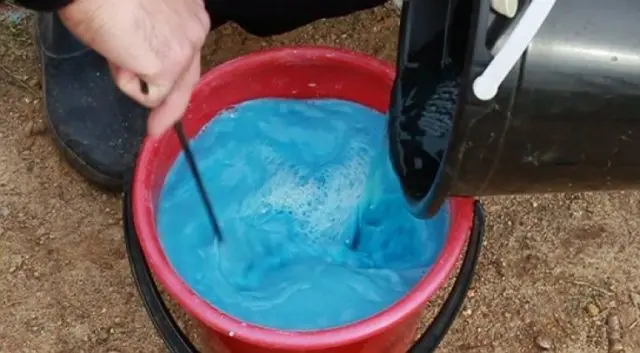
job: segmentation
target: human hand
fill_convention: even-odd
[[[60,18],[70,31],[80,40],[106,58],[117,86],[126,94],[144,106],[151,108],[151,113],[148,120],[148,133],[152,136],[159,136],[180,120],[189,102],[192,91],[200,76],[200,52],[210,28],[210,20],[203,0],[76,0],[59,12]],[[140,81],[148,83],[148,92],[142,92]]]

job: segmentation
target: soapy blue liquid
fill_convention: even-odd
[[[417,220],[407,212],[399,185],[389,163],[385,139],[386,117],[378,112],[354,103],[338,100],[305,100],[262,99],[246,102],[220,114],[192,140],[191,145],[223,233],[224,242],[216,242],[194,182],[184,158],[181,154],[168,174],[160,199],[157,220],[162,245],[173,268],[196,293],[222,311],[242,321],[271,328],[287,330],[317,330],[341,326],[372,316],[396,302],[415,286],[433,264],[444,242],[448,225],[448,206],[430,221]],[[360,245],[353,251],[350,245],[356,226],[360,227]]]

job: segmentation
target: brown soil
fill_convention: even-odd
[[[145,313],[131,279],[122,239],[120,195],[105,193],[90,186],[70,168],[57,151],[43,121],[37,63],[27,24],[0,19],[0,226],[0,353],[95,352],[164,352],[163,347]],[[448,336],[440,352],[514,353],[535,352],[549,344],[551,351],[571,353],[609,352],[607,319],[614,315],[621,321],[622,344],[627,353],[640,352],[640,241],[640,194],[633,192],[589,194],[565,194],[529,197],[503,197],[484,200],[489,217],[486,244],[476,281],[463,313]],[[351,48],[391,60],[394,52],[398,18],[392,10],[378,9],[335,20],[321,21],[289,34],[267,39],[251,37],[231,25],[212,33],[206,52],[207,65],[212,65],[260,48],[284,45],[313,43]]]

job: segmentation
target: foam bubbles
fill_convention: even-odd
[[[276,214],[283,213],[290,215],[291,219],[283,220],[289,223],[293,222],[296,226],[293,230],[300,236],[315,244],[325,241],[334,242],[340,236],[343,226],[352,215],[363,193],[370,156],[358,154],[351,152],[345,164],[329,166],[317,172],[281,163],[274,163],[274,158],[270,161],[278,167],[272,176],[249,198],[245,199],[238,212],[238,216],[251,218],[266,213]]]

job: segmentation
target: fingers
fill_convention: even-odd
[[[152,136],[158,136],[162,134],[181,119],[188,105],[192,92],[200,77],[200,51],[197,51],[192,58],[186,70],[178,77],[173,86],[165,94],[166,86],[154,85],[130,71],[111,64],[109,66],[117,85],[122,91],[133,99],[144,105],[152,110],[148,119],[148,134]],[[146,83],[141,87],[141,82]]]
[[[200,52],[197,52],[192,61],[190,66],[166,97],[162,103],[153,109],[149,117],[147,131],[150,136],[158,136],[162,134],[170,128],[182,118],[191,98],[192,92],[200,77]],[[138,91],[140,89],[138,84]]]
[[[121,91],[139,103],[149,108],[153,108],[159,106],[165,99],[173,87],[171,80],[164,80],[159,82],[166,82],[162,84],[153,82],[133,73],[132,71],[123,69],[110,63],[110,67],[115,83]],[[141,80],[148,83],[146,92],[142,92],[140,85]]]
[[[158,136],[162,134],[182,118],[190,100],[192,92],[200,77],[200,52],[196,52],[188,68],[178,80],[171,91],[167,94],[162,103],[154,107],[149,105],[152,110],[148,119],[148,134],[152,136]],[[139,102],[145,99],[151,90],[150,85],[145,81],[132,74],[130,71],[122,69],[110,63],[109,67],[113,75],[121,84],[126,82],[126,89],[130,91],[132,96],[139,96]]]

